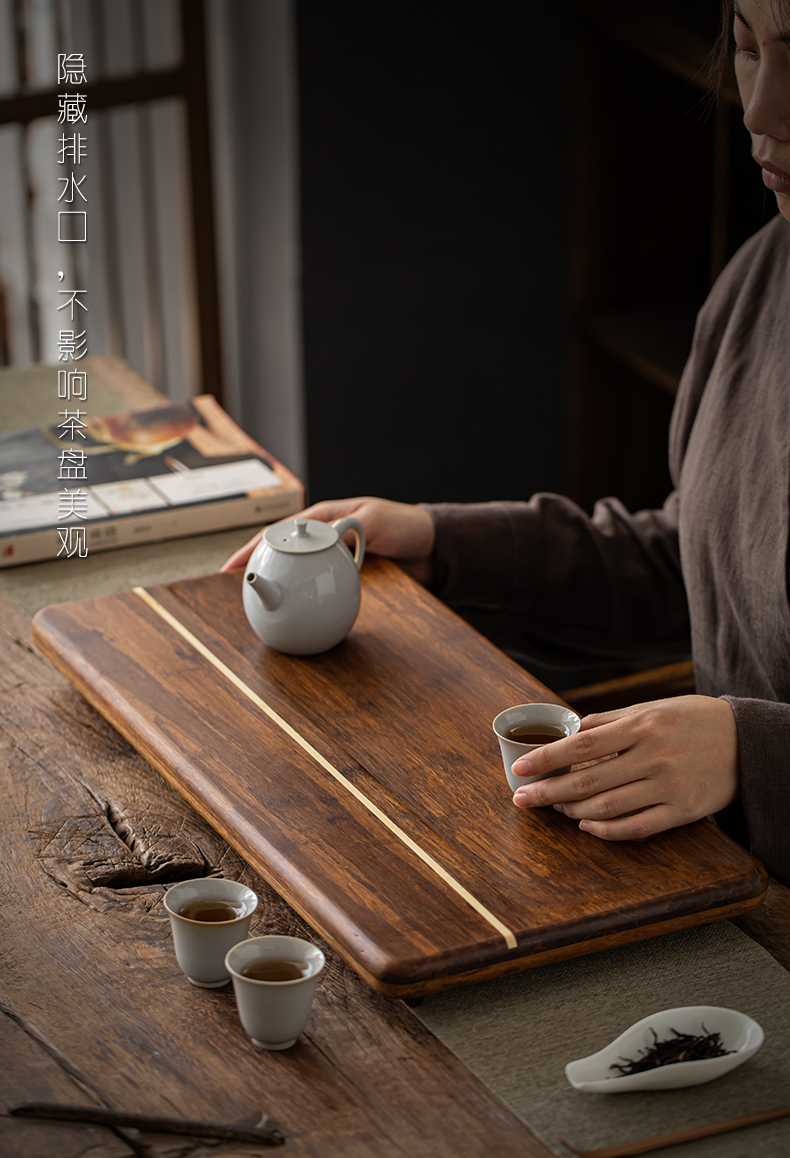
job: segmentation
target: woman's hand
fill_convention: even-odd
[[[421,583],[429,584],[432,572],[430,558],[433,550],[435,535],[434,523],[427,511],[420,507],[377,498],[363,497],[351,499],[321,502],[305,509],[297,516],[331,523],[344,516],[354,516],[363,524],[367,541],[367,551],[396,560],[400,566]],[[222,567],[222,572],[244,567],[262,536],[261,530],[248,543],[233,554]]]
[[[522,808],[550,805],[579,822],[580,829],[606,840],[641,839],[670,828],[679,827],[723,809],[738,797],[738,742],[734,714],[726,700],[694,695],[650,702],[583,718],[578,734],[537,749],[515,762],[512,771],[518,775],[537,775],[561,767],[609,757],[601,763],[519,787],[513,801]]]

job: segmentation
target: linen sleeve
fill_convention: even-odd
[[[674,491],[662,509],[631,513],[617,500],[609,497],[598,502],[591,517],[569,500],[555,494],[539,493],[527,502],[499,502],[479,504],[424,504],[436,524],[433,591],[509,654],[539,662],[569,664],[605,659],[645,659],[646,663],[670,661],[689,654],[689,611],[681,569],[678,542],[678,498]]]
[[[735,838],[748,845],[753,854],[761,861],[769,873],[790,887],[790,704],[785,703],[725,695],[725,699],[733,709],[738,733],[738,751],[741,794],[739,805],[716,817],[717,822]],[[747,839],[736,829],[739,811],[745,821]]]

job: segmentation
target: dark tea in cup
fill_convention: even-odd
[[[204,922],[223,922],[236,920],[244,915],[245,910],[243,905],[236,905],[229,901],[222,898],[208,897],[188,901],[178,909],[178,915],[187,919]]]
[[[305,961],[290,960],[283,958],[263,958],[251,961],[238,970],[242,976],[255,980],[273,982],[280,982],[291,981],[308,976],[310,969],[309,963]]]
[[[534,745],[545,745],[566,737],[570,733],[562,727],[544,723],[521,722],[514,725],[503,733],[504,738],[518,743]]]

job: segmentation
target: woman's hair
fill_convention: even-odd
[[[735,46],[733,33],[734,11],[734,0],[721,0],[722,15],[721,28],[705,72],[705,80],[714,95],[719,91],[730,61],[733,55]],[[768,0],[777,19],[782,18],[786,20],[790,19],[790,0]]]
[[[705,73],[705,81],[714,96],[719,92],[729,64],[734,52],[733,22],[733,0],[721,0],[722,18],[719,33],[711,54]]]

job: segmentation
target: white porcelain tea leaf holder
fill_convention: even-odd
[[[566,1077],[573,1087],[587,1093],[619,1093],[682,1088],[709,1082],[742,1064],[760,1048],[764,1039],[763,1030],[757,1022],[743,1013],[723,1007],[707,1006],[687,1006],[661,1011],[644,1018],[627,1029],[608,1045],[596,1053],[569,1063],[565,1067]],[[653,1031],[661,1041],[673,1036],[673,1031],[697,1035],[703,1032],[703,1025],[706,1032],[720,1034],[723,1048],[731,1052],[719,1057],[669,1064],[634,1074],[618,1076],[611,1066],[626,1059],[635,1060],[654,1044]]]
[[[321,653],[336,645],[348,634],[358,614],[361,596],[359,572],[365,553],[365,533],[361,523],[353,517],[345,517],[331,524],[303,518],[281,522],[268,527],[249,560],[243,586],[244,609],[251,627],[267,646],[288,654],[304,655]],[[341,539],[348,530],[356,535],[356,549],[353,556]]]

